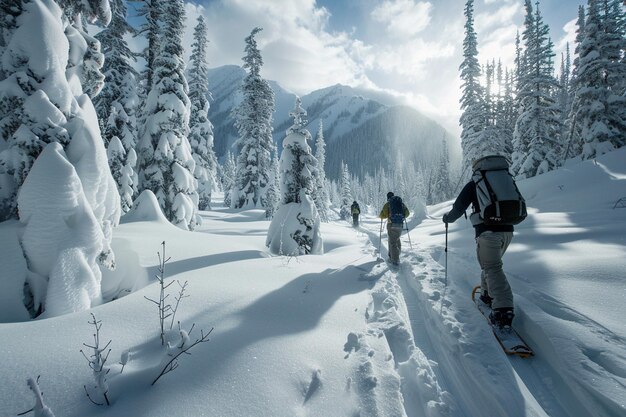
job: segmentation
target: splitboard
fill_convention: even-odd
[[[479,310],[487,320],[492,327],[494,335],[504,351],[508,355],[513,355],[526,358],[534,355],[534,352],[517,332],[514,328],[502,330],[497,327],[492,325],[489,319],[489,316],[492,311],[490,307],[481,301],[479,297],[481,292],[480,286],[476,286],[472,291],[472,299]]]

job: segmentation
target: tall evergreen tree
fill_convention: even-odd
[[[351,179],[349,169],[347,163],[346,165],[342,160],[341,165],[341,176],[339,180],[340,215],[340,218],[343,220],[351,221],[351,214],[350,207],[353,200],[353,196],[351,188]]]
[[[581,47],[584,36],[585,16],[585,11],[584,6],[580,5],[578,9],[578,16],[576,24],[577,26],[575,42],[575,55],[572,66],[572,74],[570,80],[570,90],[569,94],[572,100],[567,117],[567,135],[565,139],[565,148],[563,156],[564,160],[582,154],[582,148],[581,130],[577,120],[577,101],[575,97],[575,90],[578,83],[578,70],[580,66],[579,58],[581,51]]]
[[[255,207],[261,207],[266,208],[268,204],[266,195],[271,175],[271,153],[273,140],[272,133],[272,121],[274,109],[274,94],[268,82],[261,77],[260,72],[263,62],[255,37],[262,29],[257,27],[253,29],[251,33],[246,39],[245,55],[243,59],[244,63],[243,67],[248,70],[242,86],[243,100],[234,111],[239,137],[237,144],[239,149],[239,154],[237,158],[236,178],[232,204],[234,208]]]
[[[231,207],[232,203],[231,198],[231,194],[234,186],[236,173],[236,163],[232,154],[229,150],[225,157],[224,164],[222,168],[222,188],[224,195],[224,207]]]
[[[314,253],[322,253],[322,241],[320,233],[320,219],[314,204],[314,194],[317,190],[316,178],[317,162],[308,144],[311,136],[306,127],[308,123],[306,112],[301,106],[300,98],[296,97],[295,109],[289,114],[293,119],[293,125],[287,130],[287,134],[283,142],[283,149],[280,160],[281,185],[281,203],[270,225],[266,243],[272,253],[284,255],[292,255]]]
[[[526,23],[523,34],[526,61],[525,70],[520,81],[520,90],[518,94],[518,100],[520,111],[516,124],[514,135],[514,146],[512,171],[520,178],[527,178],[553,169],[559,164],[562,153],[562,146],[560,140],[561,127],[559,110],[554,99],[554,91],[558,88],[558,84],[553,75],[553,44],[548,36],[549,28],[544,22],[540,12],[538,2],[534,13],[530,0],[526,0]]]
[[[139,11],[139,16],[143,17],[144,21],[137,33],[139,35],[144,35],[147,41],[147,45],[142,54],[146,61],[146,65],[143,74],[144,87],[146,91],[146,96],[152,87],[153,81],[153,76],[155,68],[155,61],[159,48],[159,44],[161,33],[161,24],[163,13],[164,3],[168,0],[143,0],[143,4]]]
[[[315,157],[318,163],[318,167],[316,179],[317,183],[317,190],[315,203],[319,213],[321,221],[326,222],[329,220],[328,213],[330,203],[329,195],[329,191],[327,187],[327,181],[325,173],[325,148],[326,146],[323,131],[323,123],[320,119],[318,131],[316,136],[315,149]]]
[[[139,144],[139,157],[140,189],[153,191],[166,218],[176,225],[184,229],[193,229],[198,221],[197,212],[198,196],[196,191],[197,183],[192,174],[195,167],[188,138],[190,105],[183,57],[184,53],[182,43],[185,13],[183,0],[169,0],[163,12],[164,24],[158,55],[154,63],[153,84],[145,104],[146,117],[144,132]]]
[[[480,82],[480,66],[478,62],[477,37],[474,27],[474,13],[473,0],[467,0],[464,13],[466,19],[465,28],[465,37],[463,43],[463,61],[459,67],[462,84],[461,110],[463,111],[460,120],[462,130],[461,135],[461,142],[463,153],[463,162],[464,172],[469,173],[474,160],[481,156],[482,150],[481,138],[485,125],[483,94]]]
[[[128,211],[132,206],[132,201],[137,190],[136,161],[137,128],[136,109],[138,102],[136,73],[132,65],[136,59],[124,38],[125,34],[134,33],[134,29],[127,23],[127,9],[124,0],[112,0],[111,4],[112,18],[110,25],[97,34],[96,38],[100,41],[105,58],[103,69],[105,76],[105,85],[100,93],[94,100],[100,126],[105,144],[108,148],[112,138],[119,138],[123,147],[123,152],[118,151],[117,146],[108,152],[109,156],[116,155],[114,159],[109,158],[109,164],[120,193],[123,212]],[[124,168],[124,174],[115,171],[120,167]]]
[[[293,202],[301,203],[301,192],[313,197],[317,190],[316,178],[317,170],[317,161],[313,155],[307,141],[311,140],[311,135],[305,126],[308,124],[306,111],[301,106],[301,99],[296,97],[295,108],[289,113],[293,120],[293,124],[287,131],[287,136],[283,143],[283,151],[280,164],[282,205]]]
[[[271,176],[267,194],[267,199],[266,218],[272,218],[280,203],[280,186],[281,182],[280,167],[280,161],[279,161],[277,148],[274,144],[272,154]]]
[[[619,58],[616,53],[619,43],[611,29],[605,27],[607,14],[602,15],[599,0],[588,0],[588,5],[582,42],[579,46],[579,55],[571,120],[576,126],[572,129],[574,136],[572,140],[582,149],[582,159],[590,159],[626,144],[626,97],[619,95],[619,91],[613,91],[619,83]]]
[[[208,118],[209,102],[207,53],[206,51],[208,43],[207,34],[207,27],[203,17],[199,15],[197,24],[194,30],[194,43],[192,44],[191,65],[189,72],[189,97],[191,105],[191,110],[189,126],[190,130],[189,138],[195,163],[194,176],[198,182],[199,210],[205,210],[210,208],[212,191],[216,186],[216,172],[217,162],[213,146],[213,127]]]

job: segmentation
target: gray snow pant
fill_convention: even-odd
[[[401,248],[401,244],[400,237],[403,230],[403,224],[393,224],[389,222],[387,224],[388,239],[389,249],[389,255],[391,262],[398,264]]]
[[[498,232],[486,231],[476,238],[477,246],[477,255],[478,261],[481,267],[481,288],[483,292],[487,292],[493,299],[492,304],[492,308],[499,308],[514,307],[512,291],[502,268],[502,257],[507,249],[513,237],[513,232]]]

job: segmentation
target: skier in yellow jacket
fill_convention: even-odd
[[[389,251],[389,261],[395,266],[399,265],[399,259],[401,248],[401,244],[400,237],[403,229],[405,218],[409,216],[410,212],[399,196],[395,196],[393,192],[389,192],[387,195],[387,203],[384,204],[379,216],[382,220],[387,219],[387,224]]]

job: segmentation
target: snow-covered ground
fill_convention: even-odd
[[[626,415],[626,208],[612,208],[618,199],[626,196],[626,148],[593,160],[578,164],[519,183],[530,207],[530,217],[520,225],[503,262],[515,294],[517,327],[537,354],[528,359],[506,357],[495,340],[487,323],[471,302],[470,292],[479,277],[471,225],[462,218],[449,227],[447,263],[444,226],[440,219],[451,203],[430,207],[429,217],[411,229],[410,240],[404,235],[401,269],[391,272],[383,262],[376,262],[380,220],[365,215],[359,231],[342,222],[322,224],[325,254],[290,258],[270,256],[264,245],[268,226],[262,211],[236,211],[219,208],[204,213],[200,231],[184,232],[145,210],[115,229],[113,244],[120,267],[117,278],[141,288],[149,276],[152,283],[124,297],[87,311],[41,320],[0,324],[0,416],[14,416],[31,408],[35,402],[25,379],[38,376],[46,404],[59,416],[237,416],[409,416],[592,416],[615,417]],[[179,358],[179,367],[151,386],[167,357],[161,347],[156,306],[144,298],[158,298],[159,288],[154,279],[162,240],[166,242],[166,281],[188,281],[188,298],[183,299],[176,316],[185,330],[195,324],[190,341],[214,327],[209,340]],[[93,341],[90,312],[102,321],[102,345],[111,339],[108,376],[110,407],[89,403],[83,385],[95,396],[93,376],[80,350]],[[24,274],[15,237],[16,222],[0,223],[2,274]],[[15,312],[11,320],[24,318],[18,307],[2,304],[3,314]],[[0,291],[20,292],[17,284],[4,279]],[[167,332],[172,345],[179,341],[176,332]],[[120,357],[130,357],[121,374]],[[381,257],[386,257],[384,232]],[[179,287],[172,285],[172,299]]]

